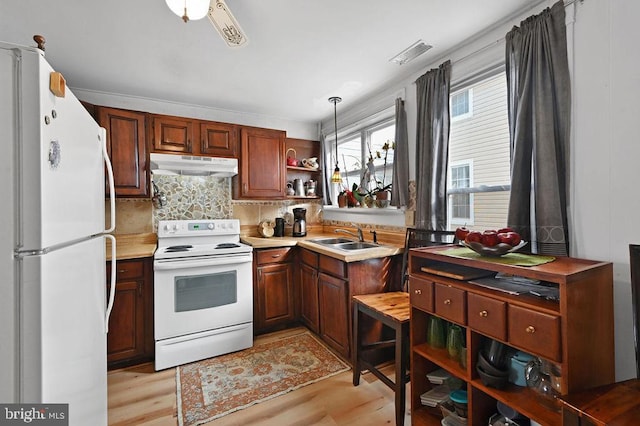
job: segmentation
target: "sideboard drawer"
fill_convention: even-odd
[[[433,312],[434,309],[433,304],[433,290],[434,284],[432,281],[414,277],[411,277],[409,285],[410,301],[412,305],[429,312]]]
[[[507,328],[506,324],[507,316],[507,306],[506,302],[471,293],[467,293],[467,298],[468,310],[467,319],[469,327],[481,333],[495,338],[499,340],[506,341],[507,333]]]
[[[446,285],[435,283],[434,288],[434,310],[437,315],[466,326],[466,315],[467,311],[466,306],[466,291]]]
[[[561,338],[560,317],[558,316],[535,311],[510,304],[508,307],[508,342],[513,344],[527,351],[555,361],[562,362],[561,345]]]

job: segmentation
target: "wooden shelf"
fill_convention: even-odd
[[[321,172],[321,169],[317,168],[318,169],[313,169],[304,167],[292,166],[287,166],[287,170],[293,170],[298,171],[309,172],[314,173]]]
[[[489,259],[470,260],[445,255],[450,246],[411,249],[409,256],[411,311],[411,377],[412,425],[437,425],[442,417],[420,403],[420,395],[433,387],[425,376],[441,367],[465,382],[469,400],[469,424],[486,424],[491,416],[497,412],[496,402],[504,403],[526,416],[542,424],[561,424],[562,420],[559,406],[545,400],[533,389],[510,384],[501,390],[487,386],[480,380],[476,367],[479,352],[490,338],[510,347],[551,362],[561,370],[560,393],[564,395],[614,382],[615,378],[613,327],[613,268],[611,263],[560,257],[549,263],[531,267],[512,266],[494,262]],[[476,285],[470,280],[455,279],[422,271],[423,266],[435,266],[443,263],[473,267],[493,273],[500,272],[539,280],[558,287],[559,301],[551,301],[529,295],[513,295]],[[446,349],[436,349],[426,343],[427,325],[431,316],[436,316],[464,327],[466,331],[467,369],[449,357]]]

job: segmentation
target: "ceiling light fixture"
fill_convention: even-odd
[[[389,61],[397,64],[402,65],[414,59],[427,51],[433,47],[426,44],[421,40],[419,40],[389,60]]]
[[[329,98],[329,102],[334,103],[334,118],[335,140],[335,147],[336,165],[333,173],[331,177],[331,182],[334,183],[338,183],[338,184],[342,182],[340,171],[338,164],[338,148],[337,125],[337,103],[341,102],[342,98],[333,96]]]
[[[168,7],[178,16],[182,18],[185,23],[191,20],[198,20],[204,18],[207,14],[209,12],[210,0],[165,0]]]
[[[212,4],[208,11],[208,16],[211,22],[229,47],[241,47],[248,43],[248,38],[231,12],[224,1],[225,0],[215,0],[215,4]]]

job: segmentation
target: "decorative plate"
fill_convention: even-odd
[[[468,243],[464,241],[459,242],[466,247],[467,247],[479,254],[485,256],[490,256],[497,257],[505,255],[505,254],[515,252],[526,245],[528,243],[525,241],[521,241],[518,245],[514,246],[502,243],[497,244],[496,246],[490,247],[485,246],[480,243],[476,242],[472,242]]]

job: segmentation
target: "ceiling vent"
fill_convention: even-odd
[[[402,65],[414,59],[427,51],[433,46],[425,44],[421,39],[400,53],[389,60],[389,61],[397,64]]]

